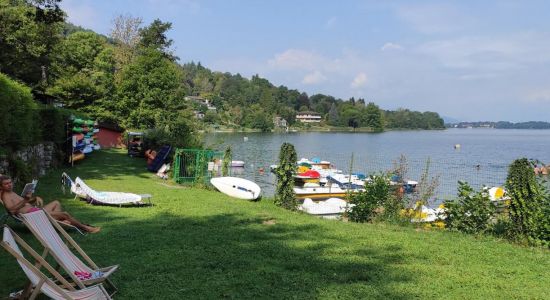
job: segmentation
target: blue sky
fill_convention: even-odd
[[[312,94],[321,93],[341,98],[360,97],[373,102],[385,109],[407,108],[422,111],[435,111],[441,115],[466,121],[489,120],[529,121],[533,120],[550,121],[550,17],[550,2],[540,0],[514,1],[505,0],[495,1],[398,1],[366,0],[362,1],[212,0],[145,0],[127,1],[91,0],[64,0],[61,4],[70,22],[109,35],[114,17],[122,14],[142,18],[145,26],[157,18],[173,24],[168,36],[174,40],[174,49],[181,62],[198,61],[214,71],[237,73],[247,77],[258,74],[276,85],[282,85]]]

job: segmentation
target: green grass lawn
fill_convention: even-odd
[[[59,199],[67,210],[82,221],[103,227],[100,233],[86,236],[72,235],[100,267],[119,263],[120,269],[111,277],[120,290],[114,297],[119,299],[272,298],[332,298],[347,299],[370,298],[397,299],[424,298],[466,299],[508,298],[548,299],[550,295],[550,251],[524,248],[486,237],[476,237],[441,231],[428,231],[382,224],[358,224],[319,219],[300,213],[280,209],[267,199],[259,202],[250,202],[230,198],[218,192],[178,186],[162,180],[145,170],[145,160],[127,157],[122,151],[103,151],[94,153],[72,169],[54,171],[40,179],[37,192],[47,200]],[[61,192],[60,173],[65,170],[73,178],[80,176],[94,189],[152,194],[155,206],[127,208],[92,206]],[[15,261],[3,248],[0,252],[0,298],[22,286],[26,278]],[[9,223],[24,239],[32,242],[33,238],[22,224]]]

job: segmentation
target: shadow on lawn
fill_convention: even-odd
[[[108,176],[113,180],[117,180],[117,176],[131,175],[143,178],[149,178],[142,173],[148,173],[147,169],[146,160],[142,158],[129,157],[123,150],[103,150],[101,151],[94,152],[75,168],[70,168],[66,170],[69,174],[73,173],[84,179],[102,179]],[[101,168],[96,167],[100,164]]]
[[[120,289],[117,298],[297,298],[379,298],[402,299],[412,297],[393,290],[392,285],[414,280],[402,266],[402,252],[400,248],[375,246],[353,250],[356,244],[326,233],[321,226],[313,225],[294,226],[278,224],[276,220],[261,217],[251,218],[247,216],[231,214],[203,217],[186,218],[168,213],[164,213],[150,219],[130,222],[110,228],[108,233],[100,234],[95,242],[87,247],[109,256],[108,260],[121,266],[115,277]]]

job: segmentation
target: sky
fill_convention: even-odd
[[[144,27],[156,19],[173,24],[167,36],[174,40],[173,48],[181,63],[195,61],[214,71],[237,73],[249,78],[257,74],[275,84],[305,92],[309,95],[320,93],[347,100],[351,97],[362,98],[385,109],[407,108],[412,110],[437,112],[442,116],[460,121],[550,121],[550,1],[541,0],[425,1],[342,0],[338,1],[283,0],[63,0],[61,6],[67,13],[69,22],[108,36],[113,26],[112,20],[121,14],[142,18]]]

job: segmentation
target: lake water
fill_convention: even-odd
[[[233,154],[233,160],[241,160],[245,162],[245,169],[234,169],[233,175],[250,179],[258,183],[262,187],[264,195],[273,196],[275,177],[269,171],[269,166],[278,163],[278,157],[281,144],[287,142],[294,145],[299,158],[311,158],[316,157],[329,161],[338,169],[369,174],[390,170],[402,154],[408,161],[408,179],[419,181],[428,159],[430,160],[429,175],[438,178],[439,183],[436,193],[438,199],[448,199],[457,194],[457,180],[466,181],[478,190],[482,185],[493,186],[500,186],[504,184],[508,167],[514,159],[525,157],[550,163],[550,130],[474,129],[449,129],[439,131],[393,131],[376,134],[366,133],[302,132],[288,133],[212,133],[205,136],[206,146],[222,151],[230,144]]]

